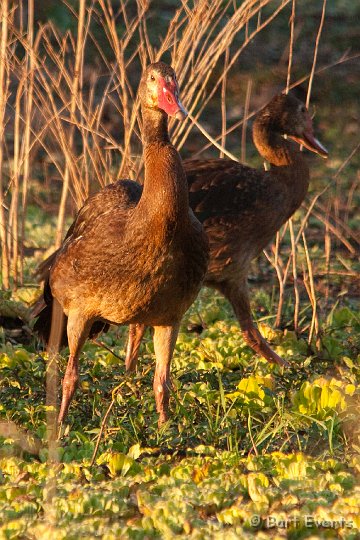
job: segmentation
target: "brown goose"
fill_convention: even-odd
[[[271,164],[270,171],[257,170],[227,159],[188,160],[184,162],[189,188],[190,205],[198,219],[202,222],[210,243],[210,261],[204,284],[221,292],[230,301],[240,325],[244,339],[251,348],[270,362],[287,365],[269,346],[253,323],[250,307],[247,279],[251,261],[260,254],[279,229],[290,217],[301,204],[307,193],[309,181],[309,170],[306,159],[294,141],[325,158],[329,153],[314,136],[311,118],[303,103],[291,95],[280,94],[273,98],[258,114],[253,125],[253,137],[254,143],[261,156]],[[126,360],[126,367],[130,371],[135,368],[142,336],[145,329],[143,325],[131,325],[129,332]]]
[[[170,379],[170,364],[182,316],[194,300],[200,289],[208,261],[208,244],[201,225],[189,208],[187,183],[180,156],[170,142],[167,128],[168,114],[181,120],[186,116],[178,97],[178,87],[174,70],[160,61],[147,67],[140,83],[139,94],[142,109],[145,176],[143,187],[134,182],[123,180],[106,187],[87,201],[81,209],[60,250],[52,257],[49,278],[45,286],[46,307],[40,312],[35,329],[47,339],[53,305],[67,316],[67,332],[70,354],[63,382],[63,392],[58,422],[63,423],[78,380],[78,360],[81,349],[91,330],[99,330],[104,323],[149,325],[154,327],[154,346],[156,358],[154,389],[160,424],[167,420]]]

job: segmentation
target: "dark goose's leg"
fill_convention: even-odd
[[[228,299],[232,306],[241,328],[243,337],[247,344],[257,353],[262,356],[271,363],[275,363],[284,367],[289,367],[289,363],[276,354],[270,347],[254,324],[252,318],[247,283],[246,278],[241,281],[233,284],[231,283],[222,283],[219,289],[226,298]]]
[[[216,286],[231,304],[241,327],[243,337],[246,343],[257,353],[262,356],[271,363],[275,363],[281,366],[289,367],[289,363],[283,359],[273,351],[254,324],[252,318],[247,285],[246,281],[239,284],[222,283],[221,288],[217,282]],[[135,324],[129,326],[129,333],[126,354],[125,365],[128,372],[134,371],[137,365],[139,349],[146,327],[139,324]]]

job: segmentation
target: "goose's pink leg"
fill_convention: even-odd
[[[159,414],[158,425],[160,426],[168,420],[168,411],[171,382],[170,373],[170,365],[179,329],[179,323],[174,326],[158,326],[154,327],[154,347],[156,359],[156,365],[153,386],[155,397],[157,411]]]
[[[78,380],[78,357],[70,354],[69,357],[62,385],[62,398],[60,410],[58,418],[58,423],[62,424],[65,417],[66,417],[70,403],[76,388]]]
[[[76,389],[78,378],[78,358],[82,348],[88,336],[91,325],[88,321],[84,320],[79,313],[69,313],[67,329],[68,338],[70,353],[62,385],[62,398],[60,410],[58,418],[58,424],[61,425],[67,414],[70,403]]]
[[[129,327],[128,339],[126,351],[125,366],[127,372],[131,372],[135,371],[137,365],[140,345],[145,331],[147,326],[140,324],[130,324]]]

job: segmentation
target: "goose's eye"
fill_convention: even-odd
[[[151,77],[151,81],[155,81],[155,79],[154,75],[151,75],[150,79]]]
[[[300,109],[301,113],[305,113],[306,112],[306,108],[303,104]]]

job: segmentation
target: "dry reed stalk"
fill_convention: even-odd
[[[12,272],[14,287],[16,290],[18,281],[18,265],[19,243],[19,229],[18,225],[19,211],[20,179],[20,128],[21,106],[21,100],[23,93],[25,81],[23,75],[19,82],[16,94],[15,109],[14,136],[13,169],[12,179],[10,183],[12,190],[12,194],[9,215],[8,240],[8,245],[10,249]]]
[[[26,70],[25,93],[26,98],[25,115],[24,142],[24,158],[23,167],[22,190],[21,228],[20,243],[20,283],[23,284],[24,278],[24,253],[25,227],[27,215],[28,189],[30,174],[30,154],[31,128],[33,105],[34,68],[35,70],[34,55],[34,0],[28,0],[27,42],[26,53]]]
[[[221,146],[225,148],[226,142],[226,126],[227,122],[226,103],[226,95],[227,77],[224,77],[221,87],[221,118],[222,122],[221,139]],[[229,60],[229,52],[230,50],[228,46],[225,52],[224,64],[226,70]],[[221,158],[225,157],[223,151],[220,151],[219,157]]]
[[[9,250],[9,256],[11,264],[11,273],[15,290],[18,284],[22,282],[22,248],[21,233],[22,227],[19,223],[23,208],[20,204],[20,182],[23,165],[25,161],[26,141],[23,135],[23,126],[24,120],[22,112],[24,97],[27,84],[27,78],[28,74],[25,66],[25,62],[17,58],[16,53],[17,44],[22,41],[23,10],[18,5],[20,16],[20,33],[21,39],[16,40],[10,50],[9,70],[17,74],[18,82],[15,94],[14,115],[14,137],[12,171],[8,189],[11,194],[11,200],[9,212],[7,242]],[[14,26],[11,27],[13,35],[19,37],[19,34]]]
[[[295,300],[293,321],[294,323],[294,328],[295,332],[298,332],[299,320],[300,301],[300,297],[298,285],[297,264],[297,255],[296,257],[297,250],[294,232],[293,221],[292,217],[289,220],[289,228],[291,243],[291,254],[293,275],[294,287],[294,294]]]
[[[119,39],[116,28],[116,22],[110,1],[99,0],[99,4],[104,15],[106,25],[103,25],[107,38],[113,49],[116,61],[114,66],[117,80],[117,87],[121,105],[121,114],[123,122],[124,136],[125,146],[130,154],[131,152],[131,132],[130,128],[131,124],[130,118],[129,107],[130,100],[129,93],[129,86],[126,73],[126,65],[125,54],[126,48],[131,38],[140,24],[141,18],[138,17],[130,23],[127,17],[125,4],[121,3],[122,12],[126,26],[125,38]],[[127,166],[127,152],[125,152],[119,172],[121,177]]]
[[[312,319],[309,334],[308,343],[311,344],[314,332],[318,335],[319,327],[319,323],[317,311],[317,303],[313,278],[313,274],[311,262],[309,255],[306,241],[305,232],[303,232],[302,235],[306,258],[309,275],[308,283],[305,277],[305,271],[304,274],[304,282],[312,307]],[[309,79],[306,101],[306,107],[309,108],[310,99],[315,70],[319,46],[322,30],[325,18],[326,4],[327,0],[323,0],[323,4],[321,18],[316,39],[312,66]]]
[[[316,39],[312,67],[310,72],[306,102],[307,109],[309,107],[312,85],[316,67],[316,63],[320,40],[325,16],[326,0],[323,0],[323,6],[321,19]],[[290,83],[291,69],[293,57],[294,27],[296,8],[296,0],[293,0],[292,5],[292,11],[290,21],[290,35],[289,56],[286,86],[285,92],[288,93],[290,88]],[[296,265],[295,240],[292,233],[290,232],[292,246],[291,255],[293,262],[294,290],[295,298],[295,306],[297,310],[294,313],[294,326],[297,327],[298,321],[298,305],[299,299],[295,276],[296,276],[296,268],[294,264]],[[279,282],[279,298],[275,326],[280,326],[284,299],[284,294],[287,276],[287,271]],[[310,334],[311,338],[318,321],[316,310],[316,301],[312,302],[313,312]],[[313,288],[312,273],[309,268],[310,293],[312,293]],[[277,234],[276,249],[276,254],[279,247],[278,236]],[[278,279],[281,274],[277,271]],[[275,255],[275,265],[277,258]]]
[[[311,260],[306,239],[305,232],[303,232],[302,235],[303,244],[306,257],[306,264],[307,266],[308,278],[305,266],[303,270],[304,278],[304,283],[312,308],[312,318],[310,326],[308,341],[309,345],[311,345],[314,335],[318,337],[319,329],[319,322],[317,310],[317,299],[315,290],[313,269]]]
[[[191,106],[189,111],[191,115],[202,99],[208,82],[218,61],[230,45],[233,38],[231,34],[220,46],[214,58],[214,51],[209,49],[210,38],[216,31],[220,19],[225,9],[218,0],[216,0],[209,6],[203,3],[186,12],[187,18],[179,19],[178,29],[184,25],[182,36],[177,45],[172,62],[176,71],[180,76],[180,82],[182,90],[182,98],[184,103],[191,102]],[[187,137],[193,126],[189,125],[185,131],[186,123],[175,125],[172,138],[180,149],[185,136],[178,142],[180,135],[185,132]],[[168,41],[171,36],[167,36]]]
[[[339,229],[339,225],[342,221],[340,219],[335,217],[336,225],[333,225],[329,220],[326,215],[326,210],[324,214],[323,213],[319,212],[314,209],[313,212],[313,216],[317,218],[320,221],[327,226],[329,230],[333,233],[335,237],[337,237],[353,256],[357,252],[356,248],[348,241]]]
[[[58,425],[57,421],[58,411],[58,405],[57,400],[59,376],[58,371],[58,353],[60,346],[63,329],[64,321],[62,310],[56,300],[54,300],[52,312],[51,330],[47,349],[48,355],[46,370],[46,437],[48,453],[47,464],[47,474],[44,507],[44,517],[49,527],[55,527],[57,522],[56,511],[54,501],[57,495],[57,469],[59,461],[58,450]]]
[[[350,216],[350,210],[355,208],[354,207],[354,196],[357,189],[359,188],[360,184],[360,171],[358,171],[358,176],[354,180],[349,188],[345,207],[343,220],[346,227],[346,224],[349,220]],[[360,245],[360,238],[359,234],[357,235],[356,236],[356,240],[359,245]]]
[[[243,121],[242,125],[241,146],[241,159],[242,163],[246,163],[246,139],[247,127],[249,116],[250,101],[252,88],[252,80],[251,77],[248,81],[247,86],[245,99],[244,110]]]
[[[325,296],[325,304],[327,305],[329,298],[329,292],[330,286],[329,277],[331,262],[331,236],[328,224],[326,224],[325,227],[324,240],[325,262],[326,283]],[[328,214],[330,211],[330,204],[328,204]],[[329,220],[329,216],[327,216],[327,223]]]
[[[82,98],[76,101],[77,113],[81,119],[71,120],[70,103],[66,90],[72,88],[71,72],[66,67],[67,58],[62,52],[58,53],[51,42],[57,37],[56,30],[48,24],[47,32],[51,31],[52,36],[48,36],[44,31],[44,39],[49,57],[53,60],[54,66],[43,66],[42,70],[38,72],[39,83],[36,87],[36,97],[38,101],[38,108],[47,124],[53,135],[52,143],[57,143],[58,147],[57,152],[64,155],[67,165],[71,172],[72,181],[69,187],[77,206],[81,205],[88,194],[88,184],[94,173],[99,184],[104,186],[104,175],[99,166],[107,163],[107,157],[100,152],[98,143],[92,140],[90,145],[88,138],[88,133],[95,137],[101,136],[114,144],[110,136],[96,132],[92,126],[99,125],[98,110],[87,110]],[[75,127],[82,135],[82,153],[78,155],[70,148],[65,124]],[[87,165],[87,154],[91,150],[90,162],[97,165],[91,173],[83,167]],[[50,154],[55,165],[59,172],[62,178],[63,174],[59,169],[59,164],[55,153]],[[59,108],[58,101],[63,105]],[[95,77],[93,85],[97,83]],[[56,67],[59,71],[56,76]],[[53,119],[49,123],[48,118]],[[65,85],[60,84],[65,81]]]
[[[266,250],[263,250],[264,255],[274,268],[276,272],[279,283],[279,298],[275,326],[280,326],[284,299],[285,288],[288,277],[288,275],[294,255],[294,251],[307,225],[310,216],[319,198],[327,191],[328,186],[321,192],[314,196],[301,223],[299,230],[296,235],[291,241],[291,251],[285,264],[280,257],[280,248],[282,240],[289,225],[290,229],[290,220],[277,232],[275,244],[272,248],[275,257],[273,259]],[[298,272],[293,267],[293,274]]]
[[[287,276],[287,271],[288,267],[285,268],[285,272],[283,272],[284,263],[283,262],[280,255],[280,247],[281,241],[280,236],[280,232],[278,231],[275,239],[275,243],[272,247],[274,257],[272,258],[270,254],[264,248],[263,252],[266,258],[271,265],[275,270],[277,276],[279,287],[279,295],[277,312],[276,319],[274,325],[275,327],[279,327],[281,323],[282,309],[284,300],[285,284]]]
[[[84,38],[85,17],[86,5],[86,0],[79,0],[79,8],[77,32],[77,40],[75,52],[75,61],[73,77],[71,88],[70,118],[72,122],[76,122],[76,107],[77,101],[81,99],[81,89],[83,58],[83,52],[85,43]],[[55,245],[56,248],[60,247],[62,240],[64,228],[66,205],[69,190],[70,176],[70,168],[68,160],[66,159],[61,198],[59,208],[56,234]],[[69,133],[69,148],[71,149],[73,145],[74,130],[72,127]]]
[[[45,68],[42,72],[39,68],[36,72],[41,85],[35,83],[34,90],[34,101],[38,111],[43,117],[45,121],[44,127],[41,131],[41,136],[36,136],[37,141],[41,143],[48,156],[56,168],[61,178],[63,178],[64,172],[57,158],[56,151],[51,149],[55,141],[58,141],[60,147],[64,154],[64,157],[72,171],[73,177],[76,177],[75,169],[76,165],[75,161],[69,148],[65,130],[60,116],[65,109],[68,103],[58,110],[55,98],[51,90],[51,83],[55,82],[49,75],[49,70]],[[52,142],[47,143],[44,140],[44,136],[48,134],[49,130],[53,136]]]
[[[290,18],[290,32],[289,53],[288,64],[287,75],[286,86],[285,90],[286,94],[288,94],[290,86],[291,73],[293,58],[294,36],[295,17],[296,13],[296,0],[292,0],[292,10]]]
[[[188,116],[191,121],[198,129],[212,144],[215,147],[225,156],[229,158],[234,161],[239,162],[239,159],[233,154],[227,150],[221,145],[213,138],[211,136],[203,127],[202,125],[198,123],[196,119],[192,115],[189,111]]]
[[[114,391],[112,394],[112,399],[102,419],[99,432],[97,438],[92,457],[90,463],[90,468],[92,468],[95,462],[102,436],[104,432],[107,422],[108,418],[113,407],[116,401],[116,394]]]
[[[227,136],[231,133],[236,130],[243,125],[245,118],[242,118],[242,119],[235,122],[231,127],[227,128],[226,132],[226,136]],[[193,154],[194,158],[198,157],[212,146],[213,143],[210,141]],[[250,113],[248,113],[246,120],[250,120],[253,116],[255,116],[258,111],[253,111]],[[211,138],[218,144],[221,138],[221,134]]]
[[[121,151],[122,159],[116,177],[123,177],[125,173],[130,176],[136,177],[139,166],[134,161],[132,149],[132,141],[135,137],[140,142],[140,133],[141,120],[139,116],[139,103],[130,84],[128,72],[131,65],[138,60],[144,68],[147,62],[146,48],[144,42],[150,47],[146,33],[145,15],[149,6],[149,2],[137,0],[137,15],[134,19],[130,20],[126,12],[126,5],[121,2],[121,10],[126,22],[126,31],[123,37],[118,38],[113,12],[103,0],[99,2],[105,17],[103,26],[109,43],[114,50],[116,59],[115,68],[109,65],[109,71],[113,71],[114,85],[118,102],[109,93],[108,98],[123,120],[124,144]],[[131,55],[130,58],[126,58],[127,50],[131,44],[132,40],[136,40],[138,30],[141,37],[142,42]],[[148,56],[153,57],[152,50]],[[111,149],[115,149],[116,144]]]
[[[315,47],[313,57],[313,62],[310,74],[308,85],[307,95],[306,102],[306,107],[309,108],[312,87],[315,71],[318,52],[323,26],[325,18],[327,0],[323,0],[322,12],[319,26],[316,38]]]
[[[326,0],[323,0],[323,5],[321,19],[316,39],[312,67],[310,72],[306,102],[307,109],[309,107],[312,85],[316,67],[316,63],[320,40],[325,17]],[[277,234],[275,249],[275,267],[279,281],[279,298],[275,326],[280,326],[284,299],[284,293],[288,272],[286,271],[280,280],[281,273],[277,267],[277,255],[279,247],[278,236]],[[294,323],[296,329],[298,325],[299,294],[297,286],[296,255],[295,251],[296,245],[291,222],[291,228],[290,232],[291,240],[291,255],[293,263],[294,290],[295,300]],[[314,300],[314,289],[312,269],[310,267],[310,260],[307,253],[307,260],[309,271],[309,297],[311,301],[313,312],[309,340],[311,341],[314,331],[318,332],[318,319],[316,309],[316,297]],[[290,20],[290,35],[289,56],[286,86],[285,92],[288,93],[290,86],[291,69],[293,57],[294,27],[296,8],[296,0],[292,1],[292,12]],[[305,236],[302,232],[305,250],[307,249]]]
[[[1,255],[2,287],[6,289],[10,288],[10,269],[9,252],[7,238],[7,220],[5,210],[4,182],[3,167],[4,144],[5,122],[5,111],[8,94],[8,80],[6,71],[7,57],[8,27],[9,5],[7,0],[3,0],[1,4],[1,30],[0,53],[0,227]]]
[[[341,235],[345,235],[351,239],[356,244],[360,247],[360,238],[359,234],[348,226],[346,222],[345,218],[340,218],[335,215],[331,214],[331,219],[335,222],[336,228],[341,230],[337,233],[340,234],[339,239],[341,239]],[[323,203],[318,200],[316,207],[323,215],[327,215],[327,210]],[[355,190],[360,181],[360,178],[355,180],[353,185]],[[353,253],[353,247],[350,245],[344,244],[351,253]],[[352,187],[349,191],[349,196],[352,197],[351,190],[352,192]]]
[[[66,81],[67,87],[71,88],[71,77],[64,69],[60,54],[56,54],[51,45],[47,32],[51,26],[42,28],[43,47],[44,45],[48,53],[48,58],[53,61],[55,65],[59,66],[59,72],[57,76],[55,70],[51,64],[48,66],[36,57],[35,64],[37,69],[34,90],[34,101],[36,104],[37,110],[42,116],[45,122],[43,129],[41,131],[41,137],[38,136],[37,139],[47,151],[50,157],[62,178],[64,173],[56,157],[54,157],[49,145],[43,142],[42,137],[47,134],[49,129],[52,133],[53,139],[50,144],[58,141],[68,167],[71,168],[72,178],[76,177],[76,166],[75,159],[69,147],[67,133],[61,120],[60,115],[69,107],[71,100],[69,100],[62,87],[61,83]],[[59,108],[57,104],[59,98],[63,105]],[[56,38],[56,33],[53,33],[51,37]]]
[[[102,99],[101,105],[92,111],[89,105],[87,110],[79,103],[79,113],[83,121],[75,125],[83,132],[83,152],[79,160],[85,167],[87,162],[83,156],[87,155],[92,165],[96,180],[102,186],[114,179],[114,175],[111,171],[113,161],[110,152],[105,152],[99,143],[100,139],[108,140],[114,149],[120,150],[123,159],[119,173],[130,159],[129,136],[125,134],[127,148],[125,152],[102,128],[100,133],[101,117],[106,100],[110,101],[117,109],[122,118],[129,117],[129,134],[137,136],[138,132],[136,124],[138,120],[138,104],[134,105],[133,109],[128,112],[128,103],[123,94],[127,92],[130,98],[134,98],[133,91],[127,78],[127,73],[123,74],[126,66],[123,57],[130,36],[126,34],[120,42],[116,38],[116,26],[112,18],[112,12],[108,10],[109,6],[102,3],[102,7],[106,14],[107,23],[104,24],[105,33],[112,46],[116,44],[118,61],[115,65],[115,70],[106,60],[99,45],[92,35],[91,37],[109,71],[113,71]],[[77,177],[73,179],[73,189],[76,193],[80,193],[80,202],[83,202],[84,194],[81,178]],[[140,23],[137,19],[131,21],[127,20],[127,27],[132,36]],[[116,90],[120,104],[119,107],[109,93]],[[84,178],[92,178],[92,173],[85,169]],[[130,64],[137,55],[137,50],[129,60]],[[63,139],[58,141],[61,148],[64,143]],[[61,69],[65,72],[64,60]],[[88,190],[84,189],[87,195]],[[114,88],[110,89],[112,84]],[[95,130],[92,126],[96,126]]]
[[[274,266],[278,278],[279,288],[279,295],[277,311],[275,322],[275,327],[278,328],[281,324],[282,312],[284,301],[285,285],[286,277],[284,280],[284,275],[282,274],[279,262],[281,260],[280,253],[281,240],[280,239],[280,230],[276,234],[274,253]]]

